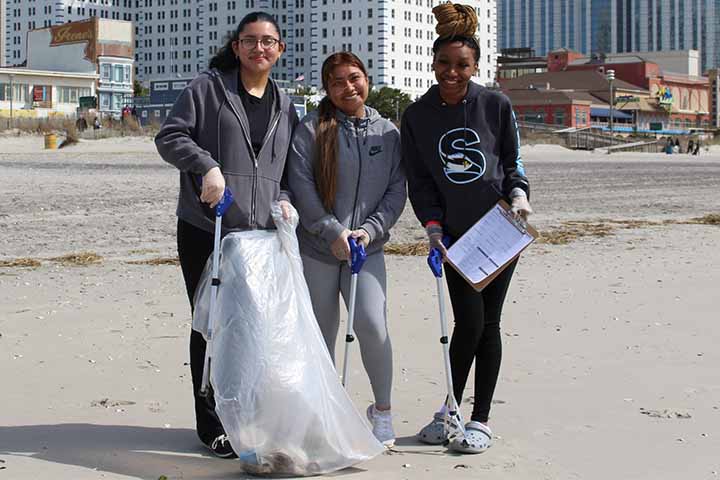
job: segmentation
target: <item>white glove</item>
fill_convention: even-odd
[[[222,200],[225,188],[225,181],[219,167],[213,167],[203,176],[202,183],[202,189],[200,199],[203,203],[208,203],[212,209]]]
[[[533,211],[528,200],[526,193],[522,190],[516,187],[511,193],[511,202],[512,200],[511,211],[516,219],[521,218],[526,221],[528,217]]]

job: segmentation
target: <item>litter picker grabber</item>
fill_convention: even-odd
[[[216,315],[216,300],[218,288],[220,284],[219,275],[220,242],[221,238],[222,217],[233,201],[233,197],[230,189],[226,188],[222,198],[215,208],[215,222],[214,243],[212,263],[212,273],[208,319],[206,339],[206,347],[201,386],[199,394],[203,396],[207,396],[209,391],[210,367],[211,369],[214,320]]]
[[[358,244],[354,238],[348,237],[350,249],[350,258],[349,262],[351,271],[350,298],[348,312],[348,317],[345,343],[344,361],[343,365],[342,382],[343,386],[347,389],[348,377],[348,368],[350,344],[355,340],[353,328],[357,288],[358,275],[367,257],[365,250],[362,244]]]
[[[442,253],[436,248],[432,248],[427,259],[428,264],[433,274],[436,278],[437,290],[440,314],[441,332],[441,336],[440,341],[443,349],[444,365],[447,389],[447,393],[444,416],[444,430],[447,440],[443,443],[446,445],[454,440],[465,442],[465,432],[464,425],[454,393],[451,369],[447,328],[446,313],[444,291],[442,276],[443,276],[443,270]]]

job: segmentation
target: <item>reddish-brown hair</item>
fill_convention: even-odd
[[[337,173],[338,133],[338,124],[336,118],[336,107],[332,102],[327,94],[334,69],[339,66],[349,65],[357,67],[367,78],[367,71],[362,61],[355,54],[348,52],[336,52],[327,57],[323,63],[321,71],[322,85],[326,95],[319,104],[318,109],[319,117],[316,138],[317,154],[314,170],[317,188],[324,206],[328,212],[332,212],[337,188],[336,177]]]

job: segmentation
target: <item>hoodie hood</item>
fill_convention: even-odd
[[[438,109],[449,106],[442,98],[440,95],[439,86],[435,84],[420,98],[419,102]],[[464,98],[459,104],[463,104],[463,100],[467,106],[476,102],[478,98],[486,89],[471,80],[468,84],[468,90]]]
[[[351,139],[358,135],[361,139],[363,145],[367,145],[368,131],[376,131],[378,128],[378,123],[383,119],[377,111],[371,107],[365,106],[365,117],[357,117],[349,116],[337,109],[335,117],[341,130],[339,134],[344,137],[346,143],[349,149],[351,146]]]

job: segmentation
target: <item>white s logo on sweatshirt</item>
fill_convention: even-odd
[[[479,148],[480,140],[479,135],[473,130],[469,128],[458,128],[447,131],[438,141],[438,150],[446,178],[456,184],[464,184],[472,182],[482,177],[486,167],[486,158]]]

